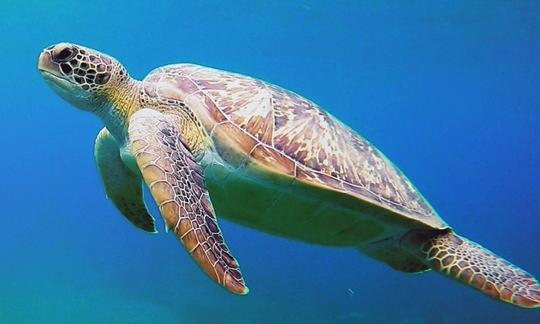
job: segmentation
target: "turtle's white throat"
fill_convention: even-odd
[[[71,81],[59,76],[55,75],[55,74],[43,69],[39,69],[40,72],[48,84],[54,89],[58,87],[64,89],[64,91],[67,91],[63,88],[68,88],[73,87],[73,83]]]
[[[98,110],[103,110],[105,105],[102,101],[98,100],[93,94],[81,88],[75,83],[65,78],[56,75],[46,70],[40,70],[40,72],[50,88],[62,98],[74,106],[84,111],[95,112]]]

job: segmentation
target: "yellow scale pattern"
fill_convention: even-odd
[[[496,299],[524,307],[540,307],[540,290],[538,282],[528,273],[477,244],[450,232],[441,235],[437,235],[425,241],[421,248],[422,257],[432,268],[463,283],[471,286]]]

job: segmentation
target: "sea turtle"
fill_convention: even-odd
[[[432,269],[477,289],[494,298],[523,307],[538,307],[540,303],[540,286],[533,276],[478,245],[456,234],[438,215],[413,185],[385,156],[366,140],[314,103],[290,91],[257,79],[193,64],[176,64],[157,68],[141,81],[134,80],[116,59],[95,50],[71,43],[61,43],[44,49],[39,56],[38,68],[49,85],[62,97],[77,107],[100,117],[105,126],[98,134],[95,145],[95,159],[108,196],[123,215],[136,226],[146,231],[155,232],[154,219],[147,210],[143,197],[142,184],[146,182],[168,229],[176,235],[204,271],[215,281],[234,293],[245,295],[248,291],[237,262],[226,245],[216,220],[216,214],[241,224],[281,236],[324,245],[350,246],[401,271],[412,273]]]

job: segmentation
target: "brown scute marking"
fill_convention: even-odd
[[[502,288],[501,292],[500,293],[500,298],[505,301],[510,302],[512,300],[512,296],[513,294],[511,290],[507,288]]]
[[[170,201],[161,205],[161,212],[165,214],[178,214],[179,212],[179,208],[178,204],[174,201]]]
[[[229,266],[229,267],[234,268],[238,266],[237,262],[236,261],[229,253],[223,251],[222,256],[224,260]]]
[[[431,264],[434,269],[441,270],[442,268],[442,264],[440,260],[438,259],[434,259]]]
[[[455,257],[451,255],[446,257],[442,260],[443,267],[447,267],[452,264],[455,258]]]
[[[211,203],[209,199],[205,199],[201,201],[201,204],[203,208],[206,213],[207,214],[211,214],[213,213],[213,209]]]
[[[245,286],[237,281],[239,280],[235,278],[228,272],[226,272],[224,280],[224,284],[228,286],[230,290],[238,294],[244,294],[245,292]]]
[[[219,230],[216,225],[215,222],[211,222],[208,216],[206,216],[207,218],[205,222],[207,223],[207,226],[210,232],[213,233],[219,233]]]
[[[163,182],[156,182],[150,189],[152,190],[153,196],[156,201],[157,204],[160,204],[165,201],[169,199],[173,194],[173,189],[169,183]]]
[[[190,79],[186,77],[180,76],[167,76],[156,80],[146,80],[145,78],[145,83],[153,84],[157,88],[158,96],[165,99],[170,99],[177,100],[183,102],[186,97],[198,91],[197,85]]]
[[[474,275],[472,280],[471,281],[471,285],[472,285],[477,288],[480,289],[482,288],[485,282],[485,278],[482,274],[478,274],[478,273]]]
[[[227,274],[232,270],[239,272],[238,263],[231,254],[222,237],[202,174],[202,170],[196,161],[194,156],[183,142],[176,126],[182,124],[176,117],[165,115],[149,109],[142,109],[131,117],[128,130],[128,134],[133,152],[144,179],[160,209],[161,214],[166,224],[167,228],[172,229],[188,251],[200,266],[211,278],[231,291],[242,295],[248,292],[242,277],[231,277]]]
[[[197,79],[197,83],[200,88],[207,90],[226,90],[226,85],[221,82],[219,81],[221,80],[205,80]]]
[[[182,236],[188,232],[191,228],[191,223],[189,219],[185,218],[182,219],[181,218],[176,229],[176,233],[181,236]],[[181,209],[179,215],[186,215],[187,213],[185,209]]]
[[[205,240],[205,236],[204,236],[202,231],[199,227],[195,232],[197,237],[197,242],[204,242]]]
[[[473,274],[473,273],[471,269],[464,269],[460,274],[459,279],[464,282],[467,283],[470,281]]]
[[[262,142],[268,145],[272,145],[272,129],[271,114],[266,116],[253,116],[248,119],[245,124],[241,124],[241,128],[247,131],[252,134]]]
[[[460,245],[465,242],[464,241],[464,240],[457,236],[450,236],[449,239],[450,240],[452,241],[452,244],[456,245]]]
[[[215,264],[217,260],[217,258],[214,252],[210,250],[206,252],[206,255],[209,260],[209,261],[211,264]]]
[[[217,124],[225,121],[227,120],[223,113],[217,108],[215,104],[211,99],[210,97],[204,96],[203,100],[204,100],[205,105],[204,105],[207,109],[209,114]]]
[[[298,166],[296,169],[296,178],[300,180],[304,180],[307,182],[311,182],[315,179],[316,179],[316,173],[308,169],[304,168]]]
[[[156,81],[157,83],[158,79],[158,75],[149,75],[145,80],[143,87],[144,92],[150,97],[157,97]]]
[[[180,101],[185,99],[185,94],[178,89],[175,85],[169,84],[160,84],[159,90],[159,96],[170,99],[178,100]]]
[[[154,161],[159,158],[153,153],[149,152],[141,152],[137,157],[137,159],[141,160],[144,163],[146,163]]]
[[[248,157],[248,155],[258,143],[255,139],[247,135],[234,125],[228,122],[214,126],[213,135],[214,142],[221,144],[216,147],[221,156],[232,164],[237,166],[245,162]]]
[[[238,271],[234,269],[232,269],[228,272],[237,280],[241,278],[241,273]]]
[[[348,191],[362,197],[365,197],[373,201],[378,201],[378,197],[374,194],[370,192],[366,189],[364,187],[351,185],[347,182],[343,182],[343,188]]]
[[[488,281],[488,282],[485,283],[484,287],[484,291],[487,295],[496,299],[500,298],[499,297],[499,293],[496,287],[493,283]]]
[[[404,239],[407,247],[419,257],[429,264],[432,268],[473,287],[491,297],[523,307],[540,307],[540,286],[535,278],[521,269],[505,260],[500,258],[477,244],[459,236],[449,231],[433,231],[431,235],[427,235],[424,243],[420,244],[408,239],[411,235],[406,235]],[[438,258],[439,252],[435,253],[432,251],[444,251],[447,255],[444,259]],[[431,248],[427,251],[422,247],[426,245]]]
[[[290,159],[274,149],[270,149],[261,145],[257,145],[251,152],[251,157],[263,165],[273,169],[278,170],[285,175],[294,176],[295,170],[295,163]]]
[[[135,151],[140,150],[148,146],[148,143],[144,140],[140,139],[142,140],[138,140],[131,142],[131,149]]]
[[[185,77],[180,76],[175,79],[175,82],[176,88],[180,90],[185,96],[193,93],[199,90],[198,89],[197,85],[190,79]]]
[[[168,175],[170,175],[173,170],[171,165],[166,160],[162,159],[157,159],[156,161],[155,159],[155,164],[150,165],[159,168],[159,170]]]
[[[198,246],[198,240],[192,225],[192,229],[186,232],[182,238],[182,241],[186,249],[186,250],[191,251],[197,244]]]
[[[236,74],[189,64],[181,64],[164,67],[151,73],[144,83],[150,82],[155,75],[167,80],[175,80],[173,84],[180,88],[189,85],[191,80],[198,88],[193,96],[205,96],[196,102],[198,110],[206,110],[205,114],[212,117],[213,123],[200,116],[209,134],[215,124],[224,122],[224,118],[243,133],[276,150],[312,171],[326,175],[328,177],[315,177],[311,180],[317,184],[340,190],[344,188],[350,194],[421,221],[438,228],[446,227],[419,193],[394,165],[390,162],[370,143],[312,102],[292,92],[259,80]],[[187,93],[195,90],[189,87],[189,90],[178,90]],[[336,180],[344,183],[336,186]]]
[[[538,290],[534,290],[530,292],[531,297],[533,300],[537,300],[540,301],[540,289]],[[527,284],[532,286],[533,285],[536,283],[533,278],[526,278],[529,280],[524,280]]]
[[[317,177],[319,181],[335,189],[340,191],[344,191],[343,181],[327,175],[323,173],[317,173]]]
[[[539,306],[539,304],[538,299],[534,300],[521,295],[514,295],[512,299],[512,303],[524,307],[535,308]]]
[[[437,252],[436,258],[441,259],[443,259],[447,254],[447,252],[443,250],[441,251],[438,253]]]

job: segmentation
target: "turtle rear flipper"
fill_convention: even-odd
[[[411,231],[402,238],[403,246],[420,258],[433,269],[443,274],[479,290],[493,298],[522,307],[531,308],[540,307],[540,287],[538,281],[530,274],[484,248],[478,244],[457,235],[450,230],[443,231]]]

